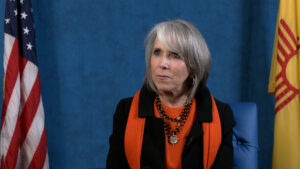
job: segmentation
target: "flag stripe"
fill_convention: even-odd
[[[7,107],[10,101],[11,96],[15,86],[16,80],[18,76],[19,54],[18,40],[16,39],[14,42],[11,53],[8,63],[7,68],[5,71],[5,87],[4,100],[2,110],[1,125],[0,129],[2,128],[6,114],[7,111]]]
[[[6,140],[1,139],[0,142],[1,142],[0,147],[1,153],[0,151],[0,156],[5,155],[9,146],[9,142],[10,142],[16,126],[17,121],[19,114],[19,106],[20,102],[19,101],[20,89],[19,76],[17,76],[17,81],[16,79],[15,87],[13,90],[12,95],[10,99],[10,102],[8,103],[7,110],[9,113],[5,116],[2,129],[0,134],[0,138],[4,138]]]
[[[276,76],[276,81],[280,79],[281,77],[283,81],[283,75],[284,77],[283,72],[281,72],[277,74],[279,75]]]
[[[13,45],[15,42],[16,38],[6,33],[4,33],[4,45],[5,43],[4,50],[4,55],[3,59],[4,69],[6,71],[8,63],[9,57],[10,57],[13,46]]]
[[[283,87],[284,85],[284,81],[281,82],[281,83],[276,86],[276,91],[277,91]]]
[[[28,60],[23,57],[21,57],[20,66],[19,64],[20,70],[19,69],[20,72],[20,76],[22,80],[23,77],[23,73],[27,64]],[[29,63],[31,63],[30,61]]]
[[[294,50],[292,46],[286,37],[283,33],[279,27],[278,31],[280,39],[284,42],[284,44],[289,50],[289,52],[292,52]],[[284,54],[284,56],[288,56],[288,54]],[[284,48],[283,50],[287,53],[287,50],[286,52]]]
[[[32,169],[43,168],[46,157],[47,152],[46,143],[47,145],[46,136],[46,130],[44,129],[39,145],[36,151],[35,152],[35,153],[28,168],[28,169]]]
[[[49,169],[49,163],[48,154],[46,154],[46,157],[45,162],[43,168],[44,169]]]
[[[23,59],[22,64],[24,67],[22,73],[19,74],[23,74],[21,76],[22,81],[21,82],[21,88],[22,92],[21,101],[20,110],[23,110],[25,103],[26,99],[27,100],[33,86],[36,80],[38,72],[38,67],[30,62],[26,62],[28,61],[25,59]]]
[[[282,19],[281,18],[280,22],[282,26],[288,34],[292,40],[294,44],[298,44],[297,43],[296,39],[293,33],[288,26],[286,22]]]
[[[19,147],[19,139],[18,139],[20,136],[20,120],[17,120],[17,121],[12,139],[11,139],[8,150],[6,154],[4,164],[4,168],[13,169],[15,168],[17,160],[18,153]]]
[[[287,51],[285,50],[281,44],[281,43],[278,42],[278,48],[279,50],[282,54],[284,58],[283,57],[284,61],[283,59],[281,63],[282,64],[286,63],[287,58],[286,58],[288,55]]]
[[[291,95],[280,104],[277,106],[276,105],[275,112],[275,113],[279,112],[284,106],[294,98],[297,94],[298,93],[292,93],[292,95]]]
[[[23,131],[20,139],[21,141],[21,145],[22,145],[24,141],[28,131],[30,127],[36,113],[40,102],[40,81],[39,74],[38,74],[34,84],[31,91],[25,104],[20,118],[23,120],[22,125],[22,129]]]
[[[41,138],[44,128],[42,121],[44,121],[44,116],[43,111],[44,113],[42,101],[40,101],[40,103],[35,117],[29,130],[26,138],[23,144],[22,149],[23,154],[26,154],[22,156],[26,157],[25,158],[23,162],[23,164],[24,168],[28,168],[29,165],[31,160],[32,160],[34,153],[39,145],[40,139],[31,139],[34,138]],[[41,100],[41,98],[39,99]]]
[[[24,167],[22,165],[23,161],[21,153],[21,151],[19,148],[17,159],[16,165],[16,169],[23,169]]]
[[[5,162],[6,165],[15,168],[16,163],[18,154],[18,150],[19,146],[22,146],[24,142],[30,126],[37,111],[38,106],[40,101],[40,84],[39,73],[36,80],[28,98],[26,102],[23,110],[19,118],[18,118],[14,133],[8,150]],[[22,132],[18,131],[22,125]]]
[[[275,97],[275,102],[278,102],[289,90],[287,87],[285,90],[280,93],[280,94]]]

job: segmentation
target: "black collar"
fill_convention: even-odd
[[[212,120],[212,103],[210,93],[207,87],[203,87],[205,88],[198,89],[195,96],[196,102],[196,114],[197,112],[196,120],[199,122],[211,122]],[[154,105],[153,107],[155,96],[156,96],[155,92],[148,88],[148,87],[144,85],[141,90],[139,98],[139,117],[153,117],[154,115]]]

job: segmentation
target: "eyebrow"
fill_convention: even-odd
[[[160,50],[162,49],[158,47],[154,47],[153,50],[153,51],[156,50]]]

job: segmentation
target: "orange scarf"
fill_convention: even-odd
[[[124,140],[125,152],[128,163],[131,169],[140,169],[140,162],[142,147],[144,131],[145,123],[145,118],[138,118],[138,113],[139,99],[140,89],[135,95],[132,102],[125,132]],[[203,161],[204,169],[210,169],[215,159],[222,140],[221,125],[219,114],[214,98],[211,95],[212,103],[212,108],[213,122],[203,122],[202,126],[204,131],[203,138],[204,149],[203,152]]]

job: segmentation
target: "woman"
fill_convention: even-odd
[[[146,73],[142,89],[136,93],[134,97],[121,100],[118,105],[114,117],[113,128],[113,132],[110,138],[110,147],[107,159],[107,169],[127,169],[125,168],[137,169],[141,168],[154,169],[166,168],[167,169],[220,168],[224,169],[233,168],[233,163],[232,130],[234,123],[232,112],[228,105],[214,99],[205,85],[208,77],[211,63],[211,57],[204,39],[199,31],[191,23],[181,20],[176,20],[158,23],[149,33],[145,40],[146,52]]]

